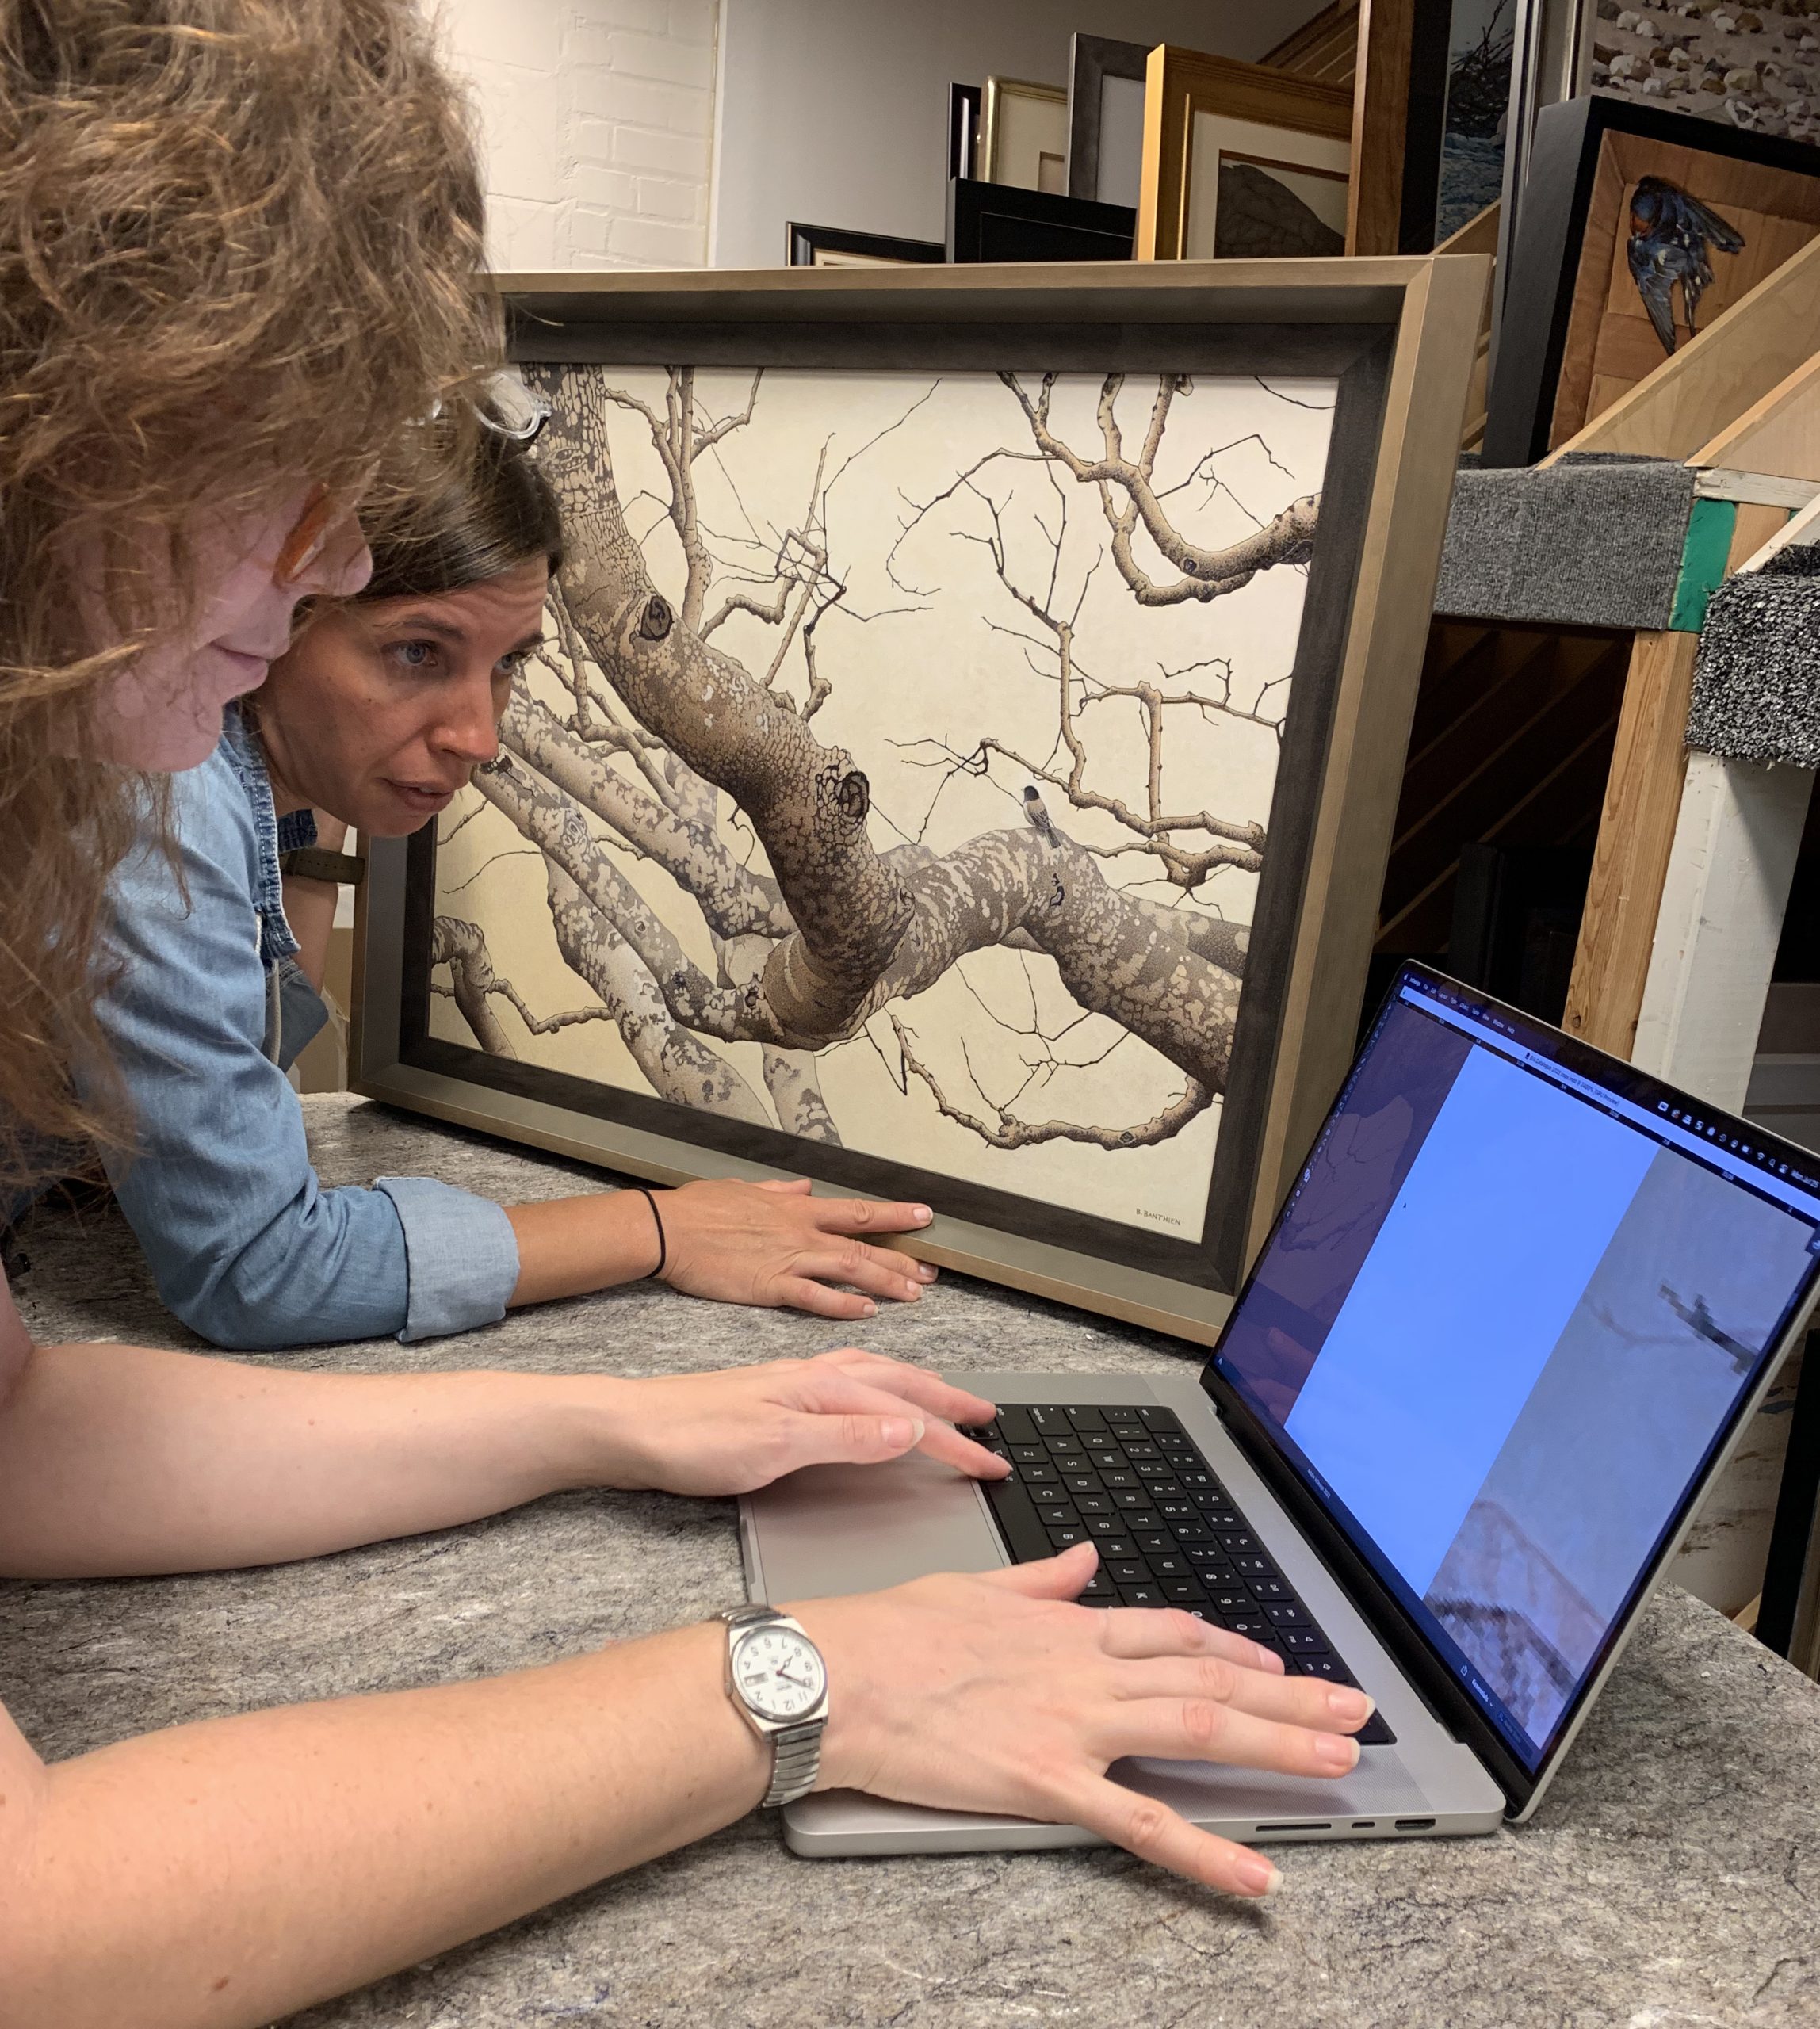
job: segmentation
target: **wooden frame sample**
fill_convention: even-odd
[[[1068,94],[1065,87],[1001,77],[988,77],[984,86],[976,154],[976,174],[979,179],[1061,196],[1067,193]]]
[[[955,180],[949,185],[945,244],[946,260],[960,264],[1128,260],[1132,258],[1137,216],[1131,208],[977,180]]]
[[[786,227],[786,266],[792,267],[856,267],[939,263],[946,258],[944,243],[862,232],[790,221]]]
[[[1068,106],[1067,193],[1072,198],[1103,202],[1124,202],[1107,176],[1117,177],[1117,163],[1103,159],[1103,139],[1107,133],[1107,81],[1136,82],[1141,103],[1151,44],[1076,33],[1072,38]],[[1141,122],[1140,119],[1131,188],[1135,196],[1141,181]]]
[[[1163,45],[1152,52],[1146,71],[1143,176],[1136,237],[1138,259],[1226,258],[1243,251],[1335,255],[1344,250],[1354,94],[1285,72]]]
[[[1206,1344],[1350,1059],[1446,514],[1485,262],[1463,260],[821,272],[559,276],[504,281],[514,356],[556,404],[540,454],[564,495],[569,542],[548,668],[522,677],[504,724],[505,751],[444,821],[407,841],[373,841],[361,896],[350,1080],[367,1096],[656,1179],[805,1171],[824,1187],[924,1196],[938,1217],[911,1245],[933,1260]],[[943,896],[992,903],[1019,866],[1010,916],[978,919],[963,949],[1030,981],[1029,1014],[969,1019],[973,1046],[1067,1055],[1046,1008],[1074,973],[1069,911],[1103,910],[1153,953],[1103,1005],[1143,1026],[1127,988],[1166,1011],[1191,976],[1214,996],[1163,1040],[1219,1079],[1217,1142],[1185,1230],[1043,1202],[1016,1144],[1069,1102],[1038,1073],[1031,1097],[957,1089],[928,1072],[946,972],[898,996],[853,939],[908,911],[877,947],[885,966],[950,964]],[[1233,663],[1183,680],[1207,698],[1210,766],[1160,778],[1166,797],[1229,804],[1234,768],[1281,737],[1264,825],[1229,839],[1184,813],[1160,832],[1134,808],[1108,812],[1118,769],[1005,754],[1019,696],[1072,728],[1117,674],[1118,636],[1138,631],[1138,572],[1185,655],[1200,636]],[[1283,455],[1325,443],[1313,493],[1241,536],[1245,576],[1160,522],[1174,564],[1120,515],[1129,491],[1206,462],[1239,405],[1264,402]],[[938,796],[987,800],[986,830],[899,799],[904,643],[929,642],[923,683],[948,663],[950,621],[968,630],[936,750]],[[1105,1122],[1059,1149],[1087,1190],[1108,1188],[1176,1143]],[[760,531],[774,491],[797,518],[768,537],[775,587],[717,491],[690,516],[673,480],[687,468],[689,506],[725,464]],[[673,873],[679,836],[712,820],[719,943]],[[656,1078],[690,1064],[762,1099],[595,1069],[624,1048],[631,992]],[[1102,491],[1068,462],[1117,411],[1137,465]],[[1233,644],[1279,609],[1303,616],[1278,646],[1289,676],[1242,668]],[[511,972],[514,938],[572,934],[555,983]],[[828,1083],[835,1059],[893,1109],[881,1136]],[[1256,862],[1218,912],[1206,905],[1202,846],[1226,869]],[[1149,1043],[1115,1030],[1114,1076],[1153,1079]],[[919,1174],[904,1151],[937,1133],[965,1150]],[[1263,458],[1213,469],[1245,494],[1265,483]],[[1084,563],[1111,603],[1110,629],[1082,609]],[[965,480],[908,492],[905,460]],[[1254,704],[1255,678],[1287,683],[1285,713]],[[709,1033],[770,1034],[776,1042],[713,1049]],[[874,525],[891,541],[889,567],[868,560]],[[1003,594],[983,612],[967,572]],[[1045,519],[1018,504],[1034,483]]]
[[[1703,331],[1820,235],[1820,150],[1615,98],[1594,97],[1545,108],[1537,117],[1529,154],[1530,170],[1510,258],[1483,454],[1488,465],[1529,464],[1581,434],[1688,344],[1692,335],[1680,255],[1631,208],[1635,193],[1669,189],[1654,204],[1699,206],[1692,229],[1711,280],[1702,288],[1696,274],[1692,328]]]

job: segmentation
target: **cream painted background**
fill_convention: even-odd
[[[964,489],[904,533],[912,514],[996,446],[1027,453],[1031,441],[1019,409],[996,376],[768,373],[751,421],[696,465],[702,516],[724,568],[707,607],[801,520],[825,445],[829,566],[848,590],[817,631],[817,666],[834,690],[812,724],[823,743],[847,745],[870,781],[875,846],[918,836],[940,852],[986,830],[1023,825],[1024,770],[1001,759],[981,778],[926,766],[942,743],[965,753],[987,733],[1054,767],[1059,690],[1047,640],[999,583],[981,537],[992,525],[984,499]],[[1229,659],[1235,704],[1281,713],[1306,590],[1304,570],[1279,567],[1212,603],[1141,609],[1106,556],[1107,531],[1092,488],[1055,483],[1041,463],[1001,458],[983,467],[973,483],[1000,504],[1011,575],[1040,597],[1055,575],[1054,611],[1074,617],[1080,666],[1103,680],[1217,693],[1218,671],[1187,665]],[[942,1117],[922,1084],[898,1091],[895,1039],[882,1013],[863,1037],[821,1053],[822,1091],[847,1145],[1076,1209],[1191,1239],[1199,1238],[1221,1110],[1216,1106],[1160,1147],[1108,1151],[1064,1143],[1002,1152]],[[1153,1115],[1183,1091],[1183,1074],[1105,1018],[1082,1015],[1046,958],[996,950],[969,955],[931,991],[897,1010],[952,1102],[985,1114],[968,1066],[994,1100],[1009,1101],[1041,1047],[1020,1030],[1041,1026],[1064,1061],[1029,1084],[1015,1113],[1123,1127]],[[1331,383],[1202,380],[1176,399],[1155,474],[1183,533],[1207,545],[1229,543],[1321,484],[1331,418]],[[504,818],[469,791],[442,820],[438,909],[480,923],[495,963],[541,1015],[591,999],[556,952],[539,858]],[[1169,713],[1163,783],[1165,806],[1268,823],[1279,750],[1271,730],[1183,706]],[[611,444],[621,491],[662,590],[679,592],[682,560],[661,504],[668,496],[642,418],[614,411]],[[523,1059],[631,1090],[649,1090],[608,1022],[532,1037],[503,1000],[494,1004]],[[1147,755],[1135,704],[1121,700],[1088,711],[1089,783],[1143,807]],[[1132,854],[1101,862],[1112,884],[1248,922],[1257,881],[1234,869],[1217,874],[1189,901]],[[604,845],[710,972],[715,959],[700,913],[666,873]],[[1095,451],[1098,376],[1069,376],[1057,386],[1051,425],[1084,453]],[[1084,845],[1111,850],[1132,835],[1043,789],[1051,818]],[[716,644],[759,672],[774,654],[778,631],[741,614],[715,634]],[[742,408],[750,376],[705,372],[697,386],[705,413]],[[1157,381],[1134,376],[1118,402],[1128,446],[1141,441]],[[663,408],[660,373],[613,373],[610,380]],[[435,998],[432,1033],[472,1042],[450,1000]],[[758,865],[763,856],[743,822],[722,825],[732,850]],[[754,1091],[764,1091],[756,1045],[730,1050]],[[799,699],[807,688],[799,644],[778,679]],[[561,685],[538,671],[532,688],[566,717]],[[1162,582],[1174,575],[1145,541],[1139,559]]]

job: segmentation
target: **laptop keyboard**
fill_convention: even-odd
[[[1352,1685],[1357,1681],[1261,1546],[1252,1528],[1171,1412],[1158,1405],[1120,1408],[1004,1404],[992,1423],[964,1433],[1013,1463],[1011,1478],[983,1487],[1015,1561],[1040,1561],[1086,1539],[1095,1542],[1102,1563],[1081,1598],[1086,1606],[1176,1607],[1276,1651],[1289,1671]],[[1362,1744],[1394,1744],[1395,1735],[1376,1711],[1355,1736]]]

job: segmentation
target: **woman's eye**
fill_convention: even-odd
[[[518,651],[504,656],[495,667],[495,677],[514,682],[526,667],[530,659],[530,651]]]
[[[437,649],[434,643],[422,640],[408,640],[392,644],[388,652],[403,667],[413,671],[420,671],[431,667],[436,659]]]

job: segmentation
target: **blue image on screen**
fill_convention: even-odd
[[[1218,1367],[1281,1438],[1283,1451],[1467,1683],[1528,1766],[1536,1767],[1587,1678],[1811,1271],[1816,1225],[1498,1049],[1489,1049],[1414,1004],[1390,1008],[1317,1144],[1222,1342]]]

